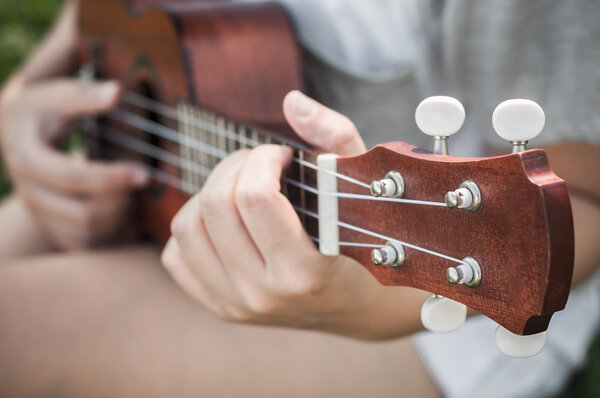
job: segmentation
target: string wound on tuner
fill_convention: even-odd
[[[373,181],[370,185],[370,190],[372,195],[376,197],[382,197],[399,198],[403,196],[405,188],[405,184],[404,179],[400,173],[396,171],[389,171],[383,179]]]
[[[448,208],[452,209],[459,208],[471,211],[476,211],[481,206],[482,200],[481,192],[477,184],[471,180],[467,180],[462,182],[459,188],[453,191],[447,192],[445,196],[445,202]]]
[[[373,262],[376,266],[383,265],[389,265],[395,268],[399,267],[403,265],[405,260],[405,252],[402,246],[399,242],[393,241],[388,241],[385,245],[379,248],[373,249],[371,253],[371,257]]]

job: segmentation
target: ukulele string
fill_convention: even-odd
[[[461,264],[466,264],[464,261],[435,251],[412,244],[396,239],[359,227],[334,219],[323,217],[316,213],[302,208],[298,206],[294,205],[295,210],[300,213],[318,220],[323,219],[334,222],[340,227],[348,229],[386,241],[394,241],[399,243],[404,246],[435,256]],[[352,242],[347,245],[354,245]],[[376,247],[381,247],[381,245],[377,245]]]
[[[371,248],[381,248],[382,244],[359,243],[361,242],[338,242],[338,246],[360,247]],[[319,238],[309,235],[309,238],[314,242],[318,244],[320,242]]]
[[[103,137],[108,141],[147,156],[181,168],[185,170],[205,178],[210,174],[211,169],[195,162],[190,159],[182,157],[120,131],[105,124],[99,122],[98,125],[102,127],[104,132]],[[428,205],[442,207],[446,207],[446,203],[397,198],[381,197],[377,197],[370,195],[357,194],[340,192],[326,192],[320,191],[315,188],[300,181],[293,180],[285,177],[284,181],[292,185],[317,195],[324,195],[350,199],[403,203],[407,204]],[[317,166],[304,160],[296,158],[299,164],[318,170]],[[172,133],[171,129],[162,131],[161,136],[170,136]],[[210,155],[216,151],[213,150],[201,153]],[[341,175],[346,180],[354,180],[353,178]],[[355,180],[357,184],[369,186],[359,181]],[[197,186],[191,186],[191,190],[198,188]],[[186,141],[183,139],[179,139],[179,142]],[[134,127],[143,127],[134,125]],[[151,123],[155,122],[147,121]]]
[[[338,192],[329,192],[321,191],[313,187],[286,177],[284,181],[290,184],[313,194],[317,195],[332,196],[341,198],[354,199],[366,200],[381,201],[402,203],[411,204],[424,204],[442,207],[447,207],[446,203],[436,202],[429,202],[417,200],[405,199],[399,198],[377,197],[366,195],[348,193]]]
[[[228,152],[200,140],[181,134],[177,131],[136,114],[123,109],[119,109],[108,115],[116,120],[182,145],[186,145],[200,152],[222,159],[228,156]],[[192,118],[201,123],[194,126],[235,141],[248,146],[255,147],[263,143],[241,135],[235,132],[218,125],[199,118]],[[128,92],[123,96],[129,104],[139,106],[144,105],[145,109],[161,113],[168,117],[177,119],[177,111],[173,108],[132,92]],[[364,200],[392,202],[443,207],[447,206],[445,202],[438,202],[399,198],[377,197],[370,195],[364,195],[345,193],[338,193],[334,196],[346,198]],[[370,190],[370,185],[348,176],[326,169],[320,169],[317,165],[294,156],[293,161],[303,166],[316,170],[321,170],[338,178]],[[303,189],[310,186],[304,184],[296,187]],[[116,111],[120,116],[112,116]]]
[[[208,121],[208,120],[184,113],[185,118],[183,121],[178,113],[177,109],[134,92],[129,91],[123,94],[123,102],[130,105],[164,116],[184,125],[191,126],[234,141],[247,146],[256,147],[262,144],[261,142],[244,136],[223,126]],[[321,170],[338,178],[369,189],[370,185],[348,176],[326,169]],[[308,167],[312,169],[319,170],[319,166],[294,156],[293,161],[301,165]],[[286,140],[278,137],[277,140],[296,149],[301,150],[307,149],[304,146],[292,141]],[[140,116],[121,109],[119,110],[137,118],[146,119]],[[172,136],[171,131],[168,135]],[[189,137],[190,139],[195,140],[194,138]],[[186,120],[191,118],[191,121]],[[159,125],[154,128],[158,128]]]
[[[165,150],[147,143],[144,141],[119,131],[102,123],[98,123],[104,130],[103,138],[140,154],[178,166],[181,158],[174,154]],[[359,227],[337,220],[330,219],[336,223],[339,227],[345,228],[386,241],[395,241],[407,247],[432,255],[446,259],[460,264],[464,263],[463,261],[447,255],[393,238]],[[180,190],[186,190],[186,184],[179,180],[177,176],[166,172],[146,163],[144,164],[152,174],[152,178],[159,182],[173,187]],[[321,192],[312,187],[289,178],[285,178],[284,181],[315,194],[333,194],[336,196],[354,198],[361,195]],[[338,242],[339,246],[374,248],[381,247],[381,245],[358,242]],[[316,219],[328,219],[318,214],[298,206],[294,205],[295,210],[300,213]],[[199,191],[201,187],[192,185],[191,193]],[[88,130],[82,129],[85,133],[98,136],[96,133]],[[318,243],[319,239],[313,236],[309,236],[312,240]],[[194,164],[199,167],[203,167],[202,165]],[[352,195],[350,196],[340,196],[342,195]]]
[[[216,157],[223,160],[228,154],[228,152],[214,146],[198,139],[182,134],[175,130],[134,113],[121,108],[117,108],[106,115],[112,119],[129,125],[162,138],[200,151]],[[241,135],[231,130],[205,120],[200,118],[193,117],[191,123],[185,120],[175,119],[183,124],[194,127],[237,142],[242,145],[253,148],[262,144],[261,142]],[[323,171],[336,177],[369,189],[369,185],[351,177],[324,168]],[[304,166],[317,170],[319,169],[317,165],[294,156],[293,161]],[[291,147],[297,149],[302,149],[296,144]],[[165,107],[170,108],[163,104],[160,109]],[[190,118],[187,114],[185,119]],[[283,142],[282,143],[289,145],[289,143]]]

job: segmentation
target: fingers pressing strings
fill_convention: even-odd
[[[298,121],[299,125],[293,127],[306,132],[304,138],[314,140],[330,130],[334,132],[327,140],[323,140],[322,146],[329,146],[342,153],[350,154],[364,152],[364,144],[358,135],[353,125],[348,119],[342,120],[343,116],[313,101],[307,106],[308,110],[304,109],[297,110],[293,107],[303,107],[307,104],[298,105],[296,101],[303,101],[308,98],[299,93],[291,92],[284,106],[285,113],[297,112],[306,119]],[[223,159],[227,156],[227,152],[220,155],[212,148],[208,148],[206,142],[188,136],[182,141],[177,131],[149,120],[136,120],[144,118],[132,113],[128,114],[135,116],[136,122],[132,117],[122,118],[124,110],[119,116],[108,114],[113,119],[173,141],[182,144],[192,143],[195,150]],[[285,181],[310,193],[318,195],[330,195],[342,198],[364,200],[394,202],[406,204],[436,206],[445,207],[446,203],[399,198],[375,197],[369,194],[355,194],[340,192],[321,192],[316,188],[286,177]],[[142,107],[147,110],[155,111],[166,117],[177,119],[177,113],[175,109],[134,93],[126,93],[125,98],[130,105]],[[188,169],[202,166],[189,159],[184,159],[173,153],[162,153],[162,148],[154,147],[152,151],[152,157],[172,163],[179,159],[179,166],[186,165]],[[250,140],[246,137],[242,141],[236,133],[216,124],[205,121],[198,121],[197,128],[208,128],[213,134],[224,134],[226,138],[231,138],[248,145]],[[322,170],[339,178],[369,190],[369,184],[352,177],[328,170]],[[379,237],[376,233],[344,223],[339,223],[340,227],[354,229],[367,235]],[[422,248],[406,243],[410,247],[461,263],[462,261]],[[176,186],[178,176],[165,176],[161,174],[160,181]],[[293,156],[292,161],[317,170],[319,166]],[[135,151],[149,153],[150,147],[140,151],[140,142],[134,143],[130,142],[125,145]],[[109,127],[111,132],[118,135],[127,135],[113,128]],[[250,142],[250,146],[255,147],[260,146],[261,142]],[[290,143],[291,148],[304,149],[296,144]],[[120,137],[118,143],[125,144],[124,140]],[[344,242],[344,244],[351,246],[353,242]],[[292,125],[292,120],[293,116],[288,116]],[[299,213],[306,209],[296,209]],[[365,246],[358,241],[357,246]],[[341,130],[338,126],[345,126]],[[304,127],[300,126],[304,122]]]

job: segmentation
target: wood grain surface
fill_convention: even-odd
[[[457,263],[405,247],[406,263],[400,268],[373,265],[368,248],[343,247],[341,252],[358,260],[381,282],[387,285],[412,286],[451,298],[481,312],[516,334],[531,334],[546,330],[551,314],[565,307],[572,276],[574,243],[571,210],[566,184],[551,171],[544,150],[534,150],[494,158],[472,159],[432,154],[408,144],[397,142],[379,146],[360,156],[338,159],[338,171],[367,183],[382,178],[390,169],[402,172],[406,185],[404,198],[442,202],[446,192],[457,188],[465,180],[474,180],[482,192],[482,206],[473,213],[464,209],[348,199],[339,199],[340,220],[422,247],[460,259],[470,256],[479,261],[483,276],[482,283],[476,288],[448,284],[445,275],[446,269]],[[382,243],[377,239],[346,229],[340,228],[340,240],[353,242]],[[368,194],[367,189],[339,180],[339,191]]]

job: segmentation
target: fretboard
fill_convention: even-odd
[[[253,148],[263,144],[270,144],[287,145],[294,149],[294,160],[281,180],[282,192],[290,201],[294,205],[307,210],[317,212],[317,198],[300,186],[316,187],[316,171],[305,164],[314,164],[316,155],[301,144],[283,138],[274,133],[252,127],[190,104],[180,103],[177,107],[177,118],[178,130],[182,138],[179,146],[180,156],[179,176],[181,189],[188,194],[193,194],[199,191],[216,165],[226,156],[235,151],[246,148]],[[303,223],[313,236],[317,236],[317,226],[315,219],[307,219],[304,215],[300,214]],[[286,182],[293,181],[297,184]]]
[[[247,125],[191,104],[182,102],[173,108],[134,93],[124,95],[124,104],[97,121],[85,118],[81,126],[86,133],[86,144],[88,152],[94,157],[134,160],[145,164],[152,173],[153,178],[159,183],[170,186],[189,196],[199,192],[217,164],[231,153],[241,149],[254,148],[263,144],[285,145],[294,148],[294,159],[282,176],[281,191],[295,207],[317,213],[317,196],[309,191],[317,186],[317,174],[315,168],[317,154],[303,145],[268,131]],[[317,238],[318,234],[317,220],[309,219],[300,211],[299,215],[310,236]]]

